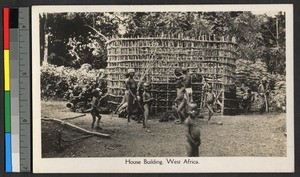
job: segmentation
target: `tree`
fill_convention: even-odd
[[[41,29],[41,30],[45,36],[45,34],[49,35],[48,40],[49,40],[48,45],[48,62],[59,66],[63,65],[78,68],[84,63],[88,63],[97,68],[106,68],[106,56],[105,41],[97,36],[93,35],[95,32],[88,26],[92,26],[101,30],[104,35],[111,36],[117,34],[118,23],[119,22],[109,17],[106,13],[47,13],[49,14],[40,16],[41,24],[40,28],[42,28],[42,24],[46,24],[47,29]],[[41,43],[46,45],[46,41],[41,41]],[[43,61],[44,57],[40,59]],[[41,48],[45,48],[45,45],[44,46]]]
[[[285,39],[286,34],[285,27],[285,14],[281,12],[280,12],[274,17],[272,17],[264,16],[264,23],[262,23],[262,31],[264,42],[266,46],[266,49],[263,57],[265,62],[267,63],[268,69],[271,73],[285,74],[285,59],[286,49],[285,44],[286,46]]]
[[[257,60],[261,60],[267,64],[267,68],[269,72],[283,74],[285,73],[285,14],[280,13],[274,17],[263,15],[255,15],[248,11],[236,11],[232,12],[123,12],[101,13],[50,13],[40,16],[40,26],[41,34],[48,34],[48,52],[44,52],[47,39],[41,37],[41,54],[48,53],[47,57],[41,56],[41,60],[47,58],[51,64],[69,66],[79,68],[82,63],[90,63],[95,68],[105,68],[107,58],[105,42],[106,38],[125,37],[157,37],[162,35],[177,38],[183,37],[199,39],[203,35],[215,35],[218,40],[223,36],[235,37],[238,45],[238,52],[241,58],[249,60],[253,63]]]

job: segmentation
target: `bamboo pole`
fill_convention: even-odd
[[[48,121],[52,121],[60,123],[63,125],[67,126],[74,129],[78,130],[82,132],[87,133],[91,135],[93,135],[105,138],[110,138],[110,135],[108,134],[101,133],[97,132],[93,132],[82,128],[67,122],[63,121],[59,119],[53,118],[43,118],[40,120]]]

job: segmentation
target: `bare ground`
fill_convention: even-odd
[[[96,130],[99,132],[111,134],[111,138],[107,139],[93,136],[82,139],[74,140],[87,135],[78,132],[54,122],[42,121],[42,156],[47,158],[62,157],[182,157],[186,156],[185,145],[184,125],[176,125],[172,122],[161,122],[155,117],[149,121],[151,133],[147,132],[142,126],[143,125],[133,121],[127,125],[127,119],[103,115],[101,121],[102,130]],[[200,127],[202,143],[200,147],[200,156],[209,156],[213,157],[222,156],[256,156],[260,157],[279,156],[286,156],[286,137],[284,133],[285,129],[285,122],[286,114],[269,113],[271,114],[259,115],[217,116],[213,117],[213,121],[221,121],[223,125],[212,124],[208,125],[205,119],[196,119]],[[65,108],[65,102],[59,102],[49,101],[47,102],[42,102],[42,117],[56,118],[59,119],[80,115],[80,113],[74,113]],[[91,130],[91,125],[92,117],[88,113],[86,116],[66,121],[85,129]],[[58,141],[60,134],[63,141]]]

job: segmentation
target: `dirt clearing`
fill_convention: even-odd
[[[186,157],[184,141],[185,143],[184,125],[176,125],[172,122],[159,122],[157,118],[153,118],[149,121],[151,133],[147,132],[140,124],[134,121],[128,124],[126,119],[107,115],[103,115],[101,121],[102,130],[95,130],[99,132],[111,134],[111,138],[107,139],[93,136],[89,137],[85,134],[78,132],[54,122],[42,121],[42,157],[46,158],[63,157],[171,157]],[[222,156],[256,156],[260,157],[279,156],[286,156],[286,147],[285,124],[286,114],[269,113],[271,114],[258,115],[217,116],[212,118],[215,121],[221,121],[223,125],[212,124],[208,125],[206,119],[196,119],[201,129],[201,137],[202,143],[200,147],[200,156],[209,156],[213,157]],[[60,102],[48,101],[42,103],[42,117],[56,118],[61,119],[80,115],[80,113],[74,113],[69,111],[65,106],[66,102]],[[86,116],[66,121],[82,128],[91,130],[92,117],[89,113]]]

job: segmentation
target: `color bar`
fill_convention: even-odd
[[[9,8],[3,8],[3,24],[4,52],[4,81],[5,101],[5,153],[5,171],[8,172],[12,172],[12,163],[11,142],[11,117],[10,92],[10,65],[9,54],[10,42],[9,44],[10,38],[10,31],[9,22],[10,24],[9,15]]]
[[[7,49],[5,49],[4,52],[4,89],[5,91],[9,91],[10,93],[10,62],[9,55],[10,51]]]
[[[9,108],[11,108],[10,104],[11,106],[10,98],[11,94],[10,96],[10,91],[5,91],[4,97],[5,101],[4,100],[5,104],[5,110],[4,108],[5,112],[5,133],[11,133],[11,121],[10,117],[11,113],[11,109]]]
[[[3,8],[3,24],[4,40],[4,50],[8,50],[9,48],[9,38],[10,34],[9,23],[10,22],[9,19],[9,8]]]
[[[5,171],[8,172],[12,172],[12,167],[11,163],[12,165],[11,150],[11,134],[9,133],[5,133],[5,155],[6,153],[5,158]]]

